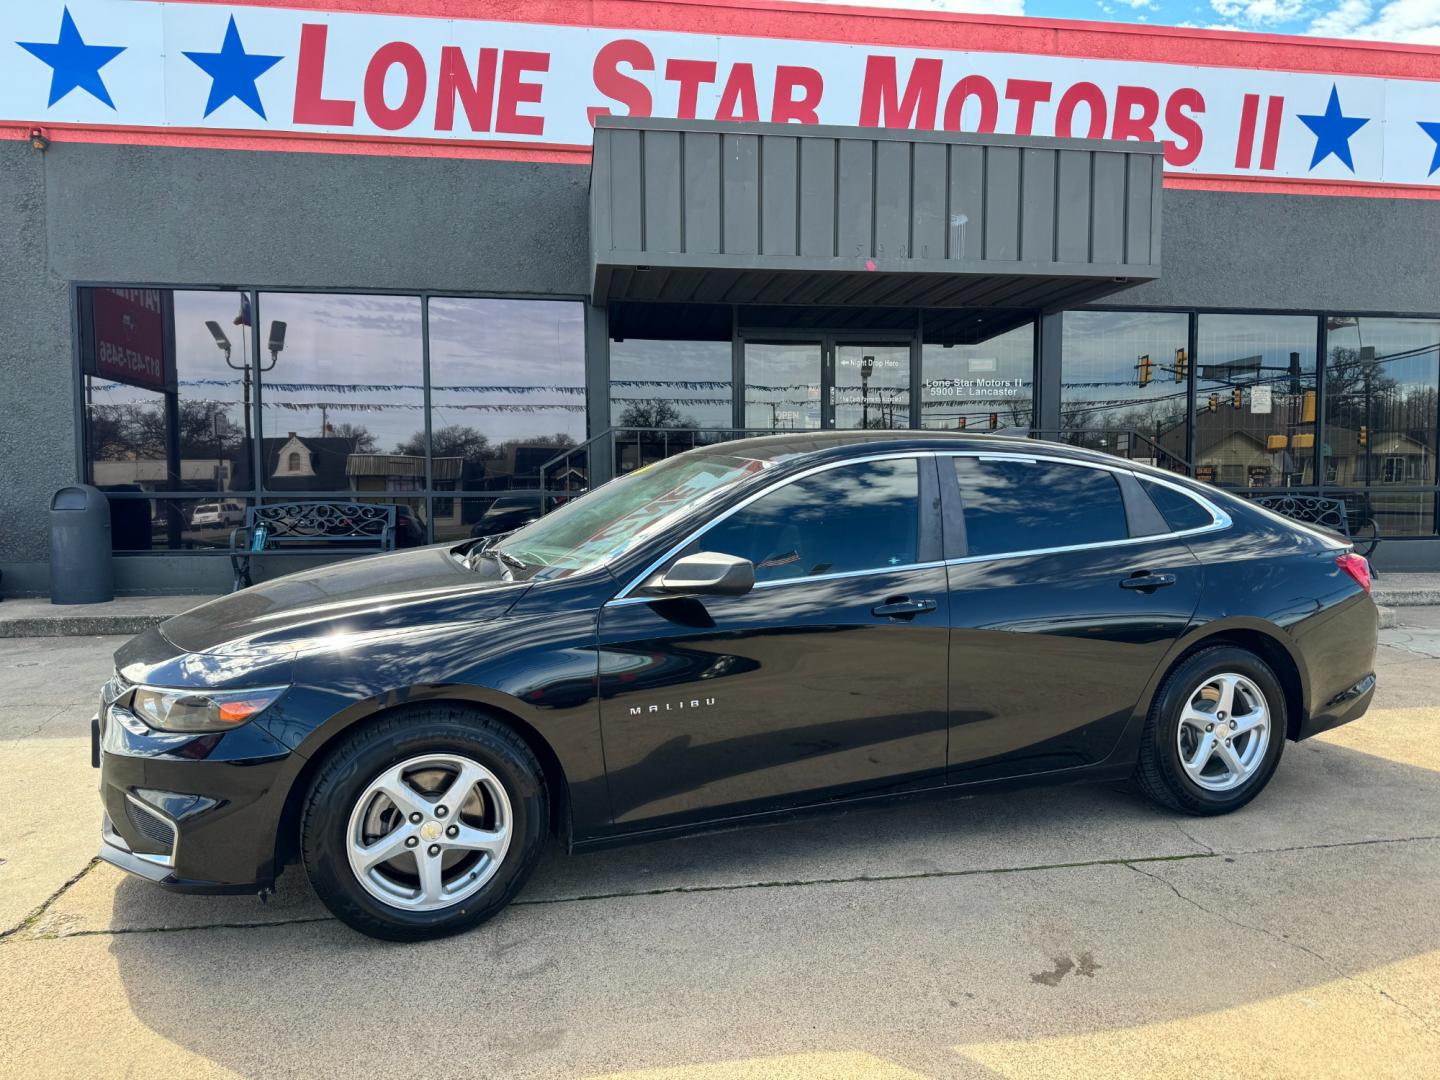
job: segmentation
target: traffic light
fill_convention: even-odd
[[[1174,370],[1176,382],[1184,382],[1188,379],[1189,362],[1187,349],[1184,347],[1180,347],[1175,350],[1175,365]]]
[[[1213,413],[1218,411],[1219,403],[1219,397],[1218,393],[1212,393],[1209,395],[1208,402],[1207,411]]]
[[[998,429],[998,413],[993,412],[989,414],[989,428],[993,431]]]
[[[962,415],[957,419],[957,430],[965,431],[967,424],[967,418]]]
[[[1152,378],[1153,372],[1153,364],[1148,353],[1139,357],[1139,360],[1136,366],[1138,370],[1138,384],[1141,388],[1148,386]]]
[[[1360,446],[1368,446],[1368,425],[1359,425],[1357,432],[1357,441]]]
[[[1231,398],[1233,409],[1240,410],[1243,406],[1243,389],[1237,386],[1232,389],[1232,394]]]
[[[1302,401],[1302,410],[1301,423],[1314,423],[1316,419],[1317,396],[1315,391],[1306,391],[1303,396]]]

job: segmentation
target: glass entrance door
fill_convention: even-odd
[[[825,347],[820,340],[770,341],[747,341],[744,347],[744,428],[771,431],[818,429],[824,425]]]
[[[904,429],[911,426],[911,378],[912,344],[907,341],[876,341],[842,335],[823,335],[812,338],[743,340],[744,427],[751,430],[778,431],[842,428]]]
[[[911,347],[909,343],[875,344],[871,343],[838,341],[832,347],[835,374],[830,422],[827,426],[838,428],[904,429],[910,427]]]

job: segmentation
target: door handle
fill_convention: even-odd
[[[905,596],[888,598],[886,602],[877,605],[872,608],[872,614],[877,616],[906,619],[912,618],[918,614],[933,611],[937,608],[936,601],[928,599],[911,600]]]
[[[1177,580],[1176,575],[1169,573],[1152,573],[1148,571],[1138,571],[1133,574],[1121,580],[1119,585],[1123,588],[1140,590],[1149,592],[1162,587],[1175,584]]]

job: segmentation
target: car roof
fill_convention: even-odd
[[[700,452],[715,452],[777,463],[793,464],[803,460],[826,460],[849,457],[857,453],[936,449],[1006,453],[1045,454],[1123,466],[1129,463],[1108,454],[1020,436],[943,431],[905,430],[865,430],[849,431],[827,430],[823,431],[789,432],[735,440],[699,448]]]

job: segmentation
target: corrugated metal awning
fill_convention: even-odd
[[[1162,158],[1159,144],[958,133],[597,117],[591,189],[593,291],[596,302],[618,299],[702,303],[1041,308],[1081,303],[1159,276]]]

